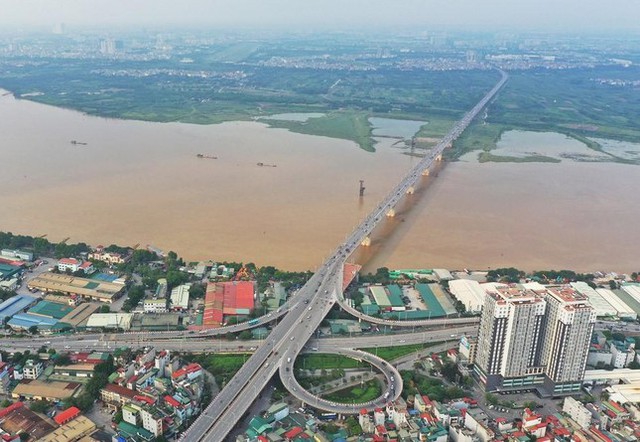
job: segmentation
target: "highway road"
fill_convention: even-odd
[[[113,341],[109,340],[91,339],[75,335],[66,338],[48,341],[47,340],[13,339],[0,340],[0,345],[4,351],[35,351],[43,345],[61,352],[68,351],[112,350],[119,347],[126,346],[132,348],[139,348],[147,346],[174,351],[189,352],[254,352],[262,345],[269,342],[269,338],[262,340],[235,340],[231,341],[206,338],[194,338],[142,340],[136,339]],[[306,345],[309,349],[316,348],[320,351],[327,351],[344,348],[368,348],[398,346],[423,343],[436,342],[458,338],[463,335],[472,336],[477,333],[477,326],[467,325],[434,330],[420,330],[408,333],[385,334],[381,333],[371,334],[358,334],[351,337],[325,337],[317,339],[310,339]]]
[[[349,256],[371,233],[377,225],[417,182],[420,178],[435,162],[440,160],[442,153],[467,127],[478,114],[494,97],[506,82],[508,77],[505,72],[500,71],[501,79],[452,129],[425,157],[412,168],[398,185],[379,204],[346,239],[323,264],[296,296],[298,303],[292,306],[280,322],[272,331],[267,341],[261,345],[187,431],[181,435],[180,440],[193,441],[222,441],[242,416],[276,371],[283,365],[297,357],[331,308],[342,295],[342,278],[343,266]],[[295,379],[291,377],[291,389],[295,386]],[[387,392],[392,393],[388,387]]]

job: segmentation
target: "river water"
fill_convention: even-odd
[[[366,152],[347,141],[292,133],[256,122],[236,122],[205,126],[176,123],[154,123],[104,119],[4,96],[0,97],[0,229],[31,235],[47,234],[51,241],[69,237],[71,242],[85,241],[91,244],[153,245],[165,250],[174,250],[189,260],[207,259],[252,261],[292,269],[314,269],[368,211],[375,206],[417,159],[403,153],[392,138],[379,138],[375,153]],[[485,268],[510,265],[528,269],[562,267],[584,270],[609,269],[620,271],[638,270],[640,265],[633,241],[637,228],[640,169],[617,164],[564,162],[557,164],[480,164],[462,161],[451,164],[425,180],[427,187],[408,199],[412,210],[402,210],[377,231],[371,253],[361,254],[369,269],[382,265],[393,267]],[[365,198],[358,197],[358,180],[365,179]],[[198,152],[218,159],[198,159]],[[89,143],[85,145],[71,145],[71,140]]]

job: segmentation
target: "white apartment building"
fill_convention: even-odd
[[[590,411],[579,402],[571,397],[566,397],[563,404],[563,412],[568,414],[572,420],[576,422],[582,429],[588,429],[591,423],[592,416]]]
[[[31,359],[26,361],[23,370],[23,379],[30,379],[35,380],[39,377],[42,372],[43,368],[43,364],[41,362],[32,360]]]
[[[545,389],[554,394],[579,392],[584,375],[590,342],[596,320],[596,309],[590,305],[588,297],[570,288],[548,288],[546,298],[548,309],[542,362],[546,367]]]
[[[167,313],[166,299],[162,298],[160,299],[145,299],[143,302],[143,308],[145,313]]]
[[[542,294],[533,291],[507,287],[497,287],[487,293],[480,324],[475,361],[475,371],[487,390],[503,388],[532,386],[543,382],[543,368],[541,364],[541,338],[544,331],[543,324],[546,308],[546,303]]]

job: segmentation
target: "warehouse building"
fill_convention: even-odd
[[[73,310],[71,306],[54,302],[44,300],[39,302],[28,311],[29,314],[57,319],[61,319]]]
[[[12,392],[12,398],[18,398],[22,396],[29,399],[42,400],[57,401],[65,399],[74,395],[79,388],[81,384],[73,382],[44,381],[32,380],[22,380]]]
[[[570,283],[572,288],[581,294],[587,297],[589,302],[594,308],[598,317],[611,316],[616,316],[617,312],[605,299],[603,296],[585,282],[579,281],[581,282],[574,282]]]
[[[78,417],[61,426],[52,432],[41,438],[39,442],[72,442],[82,440],[86,436],[88,436],[96,430],[96,425],[89,419],[83,416],[78,416]]]
[[[8,280],[16,278],[21,275],[23,271],[22,267],[9,264],[0,262],[0,280]]]
[[[111,329],[121,329],[125,331],[130,330],[133,317],[133,313],[93,313],[88,319],[86,326],[87,329],[100,329],[104,328]]]
[[[35,315],[27,313],[16,313],[7,323],[11,328],[17,331],[28,331],[31,326],[36,326],[40,332],[47,333],[53,332],[55,327],[59,322],[57,319],[48,317]]]
[[[628,305],[621,299],[611,290],[602,288],[599,288],[595,291],[612,306],[616,310],[616,314],[619,318],[624,319],[629,319],[633,320],[637,319],[638,314]]]
[[[60,319],[60,323],[68,324],[70,327],[76,328],[80,326],[85,325],[89,317],[99,309],[101,305],[98,303],[92,302],[87,303],[83,303],[78,306],[66,315]]]
[[[2,423],[2,430],[11,435],[17,435],[20,433],[25,433],[29,435],[31,440],[38,441],[45,435],[56,429],[54,425],[26,407],[23,402],[16,402],[3,409],[0,409],[0,420]]]
[[[448,282],[450,293],[459,301],[463,303],[467,312],[480,312],[485,302],[486,292],[478,282],[474,280],[462,279],[457,279]]]
[[[208,283],[205,297],[205,302],[203,318],[203,325],[211,327],[217,327],[223,324],[228,316],[239,316],[244,317],[248,316],[254,307],[255,293],[255,283],[251,281],[233,281],[229,282],[212,282]]]
[[[37,301],[37,299],[31,296],[25,295],[18,295],[7,299],[0,304],[0,320],[2,320],[6,317],[10,317],[19,312],[21,312],[35,304]]]
[[[125,287],[124,283],[101,281],[67,275],[48,273],[44,273],[37,276],[28,282],[28,288],[32,290],[40,290],[44,292],[60,292],[70,296],[74,296],[87,300],[92,300],[110,303],[121,296]]]
[[[25,251],[16,249],[2,249],[0,252],[0,256],[6,258],[22,260],[28,262],[33,261],[34,256],[32,252]]]
[[[189,301],[189,291],[192,284],[183,284],[172,289],[171,294],[171,310],[178,311],[184,311],[188,309]]]

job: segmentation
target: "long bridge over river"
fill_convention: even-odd
[[[451,130],[429,153],[411,169],[398,184],[334,251],[281,313],[281,318],[266,340],[247,361],[191,426],[179,439],[186,441],[222,441],[237,424],[251,404],[278,370],[284,384],[293,394],[308,401],[313,399],[311,394],[303,391],[293,376],[293,362],[336,302],[342,301],[342,285],[344,264],[352,252],[362,244],[368,242],[371,233],[386,216],[393,215],[395,206],[408,193],[412,193],[421,176],[428,175],[434,164],[442,159],[443,151],[457,139],[474,119],[496,95],[509,78],[505,72],[500,71],[501,79]],[[387,377],[387,389],[383,396],[370,403],[352,406],[328,403],[316,397],[317,405],[328,410],[336,410],[343,413],[358,412],[354,408],[373,408],[399,396],[401,392],[401,381],[394,368],[375,357],[345,349],[343,353],[364,359],[378,367]]]

